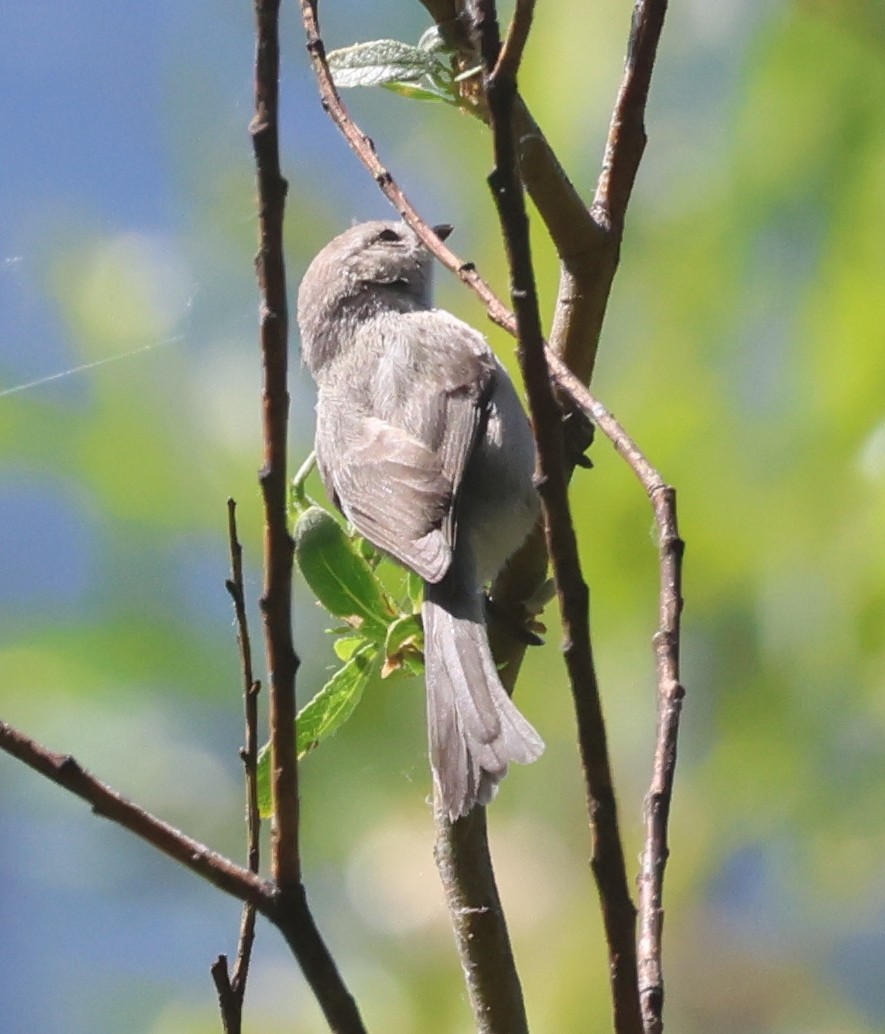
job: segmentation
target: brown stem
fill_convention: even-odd
[[[624,72],[611,119],[602,168],[593,205],[588,208],[570,180],[522,98],[517,96],[513,107],[522,180],[546,226],[561,262],[560,282],[549,344],[584,383],[590,383],[612,282],[617,268],[626,212],[646,142],[644,122],[650,80],[667,5],[666,0],[639,0],[634,9]],[[457,13],[463,5],[457,0],[421,0],[450,44],[458,50],[461,63],[468,67],[475,63],[474,43]],[[470,107],[481,118],[488,120],[488,107],[483,98],[472,97]],[[527,23],[517,10],[511,30]],[[510,47],[509,39],[502,50],[505,55]]]
[[[245,744],[241,751],[245,774],[247,829],[247,854],[249,871],[259,872],[259,849],[260,819],[257,788],[258,718],[257,699],[261,684],[253,678],[251,646],[245,603],[245,593],[242,569],[242,548],[238,538],[235,500],[228,499],[228,529],[231,564],[231,577],[225,584],[234,604],[238,644],[240,648],[245,718]],[[240,1034],[242,1027],[242,1012],[255,929],[256,911],[253,905],[245,904],[241,917],[237,953],[233,976],[229,974],[226,956],[220,954],[211,968],[211,973],[217,989],[225,1034]]]
[[[613,111],[600,175],[589,218],[575,219],[557,246],[561,261],[561,274],[550,344],[586,384],[591,379],[610,290],[618,265],[627,209],[646,144],[645,115],[650,82],[668,0],[637,0],[634,9],[623,76]]]
[[[52,752],[12,726],[0,721],[0,748],[89,803],[95,813],[116,823],[224,891],[243,901],[252,902],[262,911],[270,906],[276,894],[275,887],[255,874],[225,858],[134,804],[84,770],[72,756]]]
[[[639,879],[640,904],[639,982],[645,1034],[659,1034],[663,1029],[663,1009],[664,991],[661,957],[663,914],[662,900],[664,874],[668,856],[668,824],[676,761],[678,731],[684,690],[679,680],[679,647],[682,604],[681,573],[684,544],[678,535],[675,490],[663,484],[652,495],[660,539],[660,626],[655,638],[658,686],[658,726],[651,784],[645,803],[646,836]]]
[[[639,879],[640,899],[640,933],[638,951],[638,969],[644,1034],[659,1034],[663,1029],[662,1013],[664,994],[661,958],[663,915],[662,901],[664,872],[668,857],[667,834],[674,777],[679,726],[684,689],[679,680],[682,598],[682,564],[684,544],[678,532],[675,488],[667,484],[612,414],[548,351],[555,381],[600,428],[636,476],[650,500],[659,537],[659,628],[654,638],[657,674],[658,720],[652,780],[645,804],[646,836]]]
[[[465,818],[449,823],[446,809],[435,793],[434,808],[436,835],[434,854],[452,920],[455,937],[478,1034],[527,1034],[528,1028],[522,990],[512,953],[506,921],[496,885],[489,852],[485,808],[475,807]]]
[[[326,947],[308,904],[304,887],[300,884],[292,893],[278,895],[271,910],[267,913],[268,917],[280,931],[298,961],[304,975],[319,1003],[331,1031],[335,1034],[367,1034],[355,1003],[341,979],[333,958]]]
[[[288,348],[288,323],[282,229],[287,185],[280,171],[278,121],[279,46],[278,29],[279,0],[256,0],[255,114],[250,126],[257,172],[259,247],[256,264],[260,296],[260,342],[263,365],[263,419],[264,461],[260,476],[265,512],[263,594],[261,600],[270,683],[271,782],[274,804],[274,819],[271,849],[271,867],[275,881],[284,891],[300,884],[300,861],[298,840],[299,806],[295,727],[295,677],[299,662],[294,649],[291,626],[291,600],[293,545],[287,524],[287,430],[289,399],[287,384]]]
[[[535,0],[516,0],[514,12],[506,38],[499,52],[493,74],[498,77],[512,79],[515,83],[522,57],[528,38],[534,14]]]
[[[636,0],[633,13],[624,72],[613,111],[600,175],[592,208],[593,214],[604,228],[616,228],[618,241],[622,235],[626,211],[647,141],[645,114],[651,77],[667,7],[667,0]]]
[[[558,594],[564,634],[564,655],[575,706],[593,838],[591,862],[599,893],[609,954],[615,1029],[620,1034],[638,1034],[642,1029],[636,972],[635,909],[630,895],[614,795],[603,717],[589,634],[589,593],[581,572],[578,546],[568,499],[561,415],[550,382],[531,255],[528,222],[519,171],[513,125],[516,84],[510,67],[499,60],[500,45],[494,0],[476,0],[476,24],[486,75],[485,85],[493,132],[495,167],[488,181],[498,210],[511,273],[511,293],[517,326],[518,354],[530,407],[538,456],[539,490],[544,511],[548,547]]]
[[[242,1026],[242,1010],[243,1000],[233,989],[229,975],[227,958],[224,954],[220,954],[210,968],[210,973],[216,988],[221,1016],[224,1034],[241,1034]]]
[[[279,0],[255,0],[256,35],[255,76],[255,113],[250,127],[257,172],[259,247],[256,263],[260,297],[260,344],[263,366],[263,423],[264,461],[260,476],[265,515],[264,552],[264,583],[261,604],[270,681],[271,786],[275,813],[271,843],[271,868],[278,891],[268,915],[284,934],[334,1031],[358,1034],[364,1030],[356,1005],[341,979],[311,915],[302,883],[299,844],[299,804],[295,720],[295,678],[299,663],[293,644],[291,607],[293,544],[287,521],[288,321],[283,243],[283,222],[287,184],[281,173],[279,153]]]
[[[244,902],[248,902],[280,929],[290,946],[332,1030],[344,1034],[366,1034],[356,1006],[343,982],[309,912],[303,888],[299,884],[294,893],[284,894],[273,884],[231,861],[137,806],[84,770],[73,757],[52,752],[12,726],[0,720],[0,748],[59,785],[85,800],[95,813],[116,823],[223,891]],[[213,965],[213,978],[218,965]]]
[[[245,605],[245,591],[242,567],[242,548],[238,539],[236,521],[236,504],[231,498],[228,502],[232,579],[226,584],[234,602],[242,664],[244,711],[244,746],[241,752],[245,775],[247,831],[247,860],[249,870],[258,873],[260,864],[260,817],[257,780],[258,739],[258,696],[260,692],[260,682],[254,679],[251,657],[251,647]],[[237,954],[232,981],[233,988],[241,1000],[244,995],[254,937],[255,912],[246,907],[242,915]]]

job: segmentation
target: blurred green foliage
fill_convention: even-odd
[[[885,22],[879,0],[804,1],[753,9],[723,3],[672,5],[652,86],[649,134],[601,348],[595,388],[677,490],[686,549],[684,680],[687,688],[666,887],[665,966],[668,1028],[690,1034],[875,1034],[885,1023],[880,961],[885,955],[885,547]],[[0,462],[7,493],[38,487],[65,518],[60,538],[42,518],[4,542],[18,595],[6,595],[0,652],[2,714],[221,850],[242,854],[239,674],[226,594],[225,498],[237,497],[256,650],[260,544],[258,364],[250,261],[255,235],[245,110],[227,111],[205,76],[209,108],[170,86],[168,146],[185,212],[175,233],[158,233],[80,212],[33,216],[32,279],[78,366],[112,360],[46,386],[0,397]],[[305,874],[320,922],[372,1029],[440,1034],[466,1030],[470,1023],[433,864],[421,681],[371,682],[352,721],[303,764]],[[518,688],[520,705],[549,743],[542,761],[510,775],[490,813],[492,843],[533,1030],[608,1031],[606,976],[570,708],[552,611],[546,648],[530,652]],[[572,491],[593,605],[594,634],[629,858],[638,857],[655,717],[652,635],[656,624],[656,562],[650,509],[629,472],[600,438]],[[450,108],[368,91],[346,97],[355,115],[426,215],[456,224],[453,245],[504,291],[507,277],[485,183],[491,148],[483,128]],[[592,194],[629,23],[624,4],[540,6],[520,81],[522,92],[585,197]],[[311,255],[350,220],[387,211],[319,111],[299,47],[291,48],[283,135],[291,186],[287,235],[292,290]],[[142,974],[137,951],[125,981],[93,965],[87,1018],[65,1030],[113,1031],[120,986],[143,1031],[183,1034],[219,1028],[205,967],[234,940],[237,912],[225,902],[228,944],[203,943],[192,986]],[[252,1029],[318,1031],[324,1026],[282,951],[261,932],[246,1014]],[[330,48],[385,36],[418,39],[424,12],[393,5],[341,5],[324,12]],[[316,694],[337,662],[310,594],[300,586],[296,625],[301,703]],[[95,820],[4,761],[4,807],[75,818],[91,837]],[[305,455],[312,432],[311,391],[293,361],[293,455]],[[482,312],[451,278],[439,277],[438,303],[481,326]],[[534,217],[539,283],[549,318],[558,269]],[[98,871],[106,882],[125,846],[114,838]],[[509,364],[513,342],[489,326],[489,339]],[[168,81],[190,83],[183,56]],[[245,53],[249,27],[230,14]]]

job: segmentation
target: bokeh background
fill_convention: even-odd
[[[685,703],[666,889],[667,1028],[689,1034],[869,1034],[885,1030],[885,180],[885,8],[876,0],[747,3],[682,0],[668,14],[649,107],[650,143],[635,193],[594,385],[677,489],[686,550]],[[4,10],[0,63],[0,716],[79,760],[123,792],[216,848],[242,858],[241,697],[226,575],[225,498],[238,499],[256,646],[260,515],[253,172],[250,146],[252,23],[249,3],[46,2]],[[6,1034],[200,1034],[220,1029],[208,967],[219,951],[234,951],[239,908],[9,758],[0,755],[0,1025]],[[372,1030],[450,1034],[470,1030],[470,1017],[434,868],[420,682],[372,685],[352,723],[304,764],[304,848],[308,887],[321,924]],[[549,743],[542,761],[510,775],[490,814],[492,844],[534,1031],[608,1031],[607,986],[571,713],[552,612],[547,647],[531,652],[518,690],[521,705]],[[628,857],[637,860],[654,725],[655,548],[649,507],[627,471],[602,439],[574,489]],[[485,129],[455,111],[378,92],[346,98],[427,218],[456,223],[453,244],[504,292],[507,280],[484,176],[491,162]],[[591,196],[626,42],[628,3],[541,3],[520,84],[580,189]],[[283,148],[290,189],[287,234],[291,294],[312,253],[352,220],[386,216],[388,206],[320,111],[292,4],[284,7]],[[315,1032],[325,1027],[278,935],[261,925],[247,1002],[247,1030]],[[321,10],[330,47],[389,35],[414,42],[428,23],[419,3],[327,2]],[[326,618],[301,590],[295,623],[304,699],[321,686],[333,662]],[[440,303],[482,327],[509,363],[513,346],[451,277],[440,275]],[[291,447],[296,461],[310,449],[313,395],[295,363]],[[558,270],[535,219],[536,258],[547,319]]]

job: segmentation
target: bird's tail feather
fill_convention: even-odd
[[[491,654],[484,620],[482,596],[459,574],[457,560],[441,582],[427,585],[423,610],[429,736],[431,765],[451,820],[467,814],[476,803],[486,804],[492,799],[509,763],[531,763],[543,753],[544,743],[531,724],[522,716],[502,685]]]

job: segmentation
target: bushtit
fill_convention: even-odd
[[[425,579],[423,609],[430,761],[448,816],[453,820],[492,798],[510,762],[527,763],[540,757],[543,741],[514,705],[500,681],[487,639],[482,588],[520,545],[538,517],[539,505],[533,483],[534,447],[529,424],[511,381],[480,333],[431,303],[432,257],[405,223],[376,221],[357,225],[335,238],[314,258],[299,288],[298,309],[303,359],[318,385],[316,441],[317,466],[330,499],[365,538]],[[452,230],[446,225],[435,230],[443,238]]]

